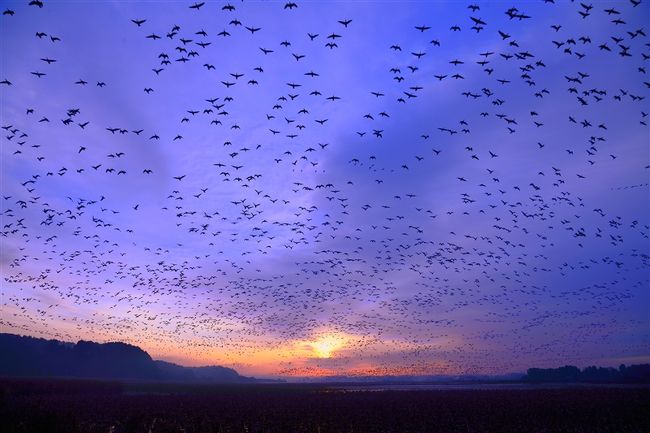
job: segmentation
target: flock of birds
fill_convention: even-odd
[[[155,356],[199,364],[222,363],[246,372],[283,375],[356,374],[419,374],[511,371],[531,366],[648,355],[649,231],[648,63],[647,4],[635,0],[598,4],[549,0],[509,7],[502,4],[399,5],[414,13],[392,13],[393,4],[365,3],[338,8],[314,3],[239,3],[215,2],[142,4],[119,7],[106,4],[63,5],[35,0],[7,8],[1,17],[4,64],[0,84],[2,111],[2,291],[0,324],[3,331],[69,340],[128,341],[147,349]],[[324,339],[338,342],[331,358],[310,357],[310,348]]]

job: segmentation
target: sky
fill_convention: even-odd
[[[7,1],[0,19],[1,233],[0,331],[63,340],[123,341],[140,346],[154,357],[186,365],[225,365],[249,376],[500,374],[568,364],[613,366],[650,361],[650,224],[648,100],[648,2],[454,2],[94,1]]]

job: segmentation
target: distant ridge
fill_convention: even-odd
[[[158,381],[214,383],[249,383],[258,381],[253,378],[241,376],[233,369],[220,366],[186,367],[163,361],[154,361],[147,352],[136,346],[119,342],[99,343],[81,340],[77,344],[5,333],[0,333],[0,376],[11,377],[58,377],[136,381]]]

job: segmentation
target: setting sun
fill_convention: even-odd
[[[344,343],[343,339],[339,337],[331,336],[324,336],[316,341],[310,344],[314,352],[318,358],[329,358],[332,356],[332,352],[343,347]]]

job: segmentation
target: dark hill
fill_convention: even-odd
[[[0,333],[0,376],[11,377],[62,377],[141,381],[163,381],[219,383],[239,383],[256,381],[253,379],[241,376],[235,370],[220,366],[198,367],[185,367],[163,361],[154,361],[147,352],[136,346],[120,342],[98,343],[87,341],[80,341],[76,344],[52,340]]]
[[[171,380],[177,382],[186,382],[227,383],[250,382],[255,381],[254,379],[243,377],[238,374],[235,370],[230,368],[219,366],[191,367],[185,367],[175,364],[163,361],[154,361],[160,371],[167,380]]]

